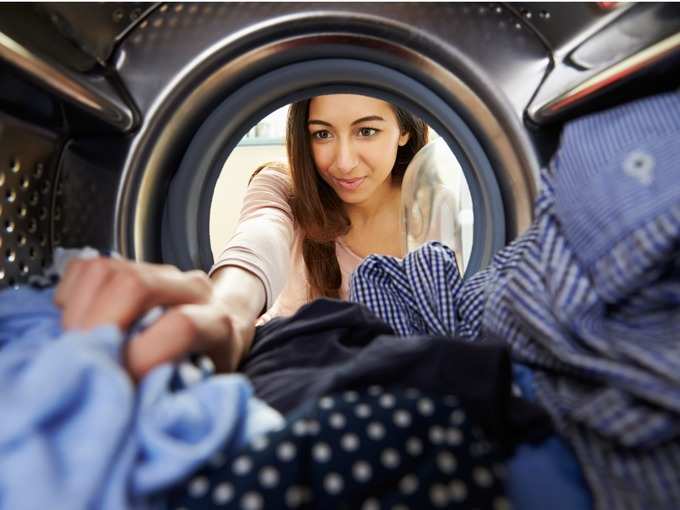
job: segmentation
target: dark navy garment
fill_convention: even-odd
[[[392,328],[363,306],[323,298],[303,307],[291,317],[286,318],[278,317],[257,328],[250,351],[240,364],[238,371],[246,375],[254,385],[255,392],[284,415],[299,405],[306,399],[321,396],[310,387],[326,374],[330,369],[351,359],[377,336],[394,334]]]
[[[459,334],[471,341],[500,341],[509,345],[515,358],[532,367],[537,400],[549,411],[561,433],[570,440],[584,470],[598,508],[680,508],[680,204],[680,94],[674,93],[644,99],[570,122],[563,129],[561,145],[549,167],[542,171],[540,194],[535,205],[534,220],[527,232],[495,256],[490,266],[463,282],[457,271],[453,252],[438,243],[429,244],[400,261],[387,257],[369,256],[355,271],[351,286],[352,299],[365,304],[403,335],[417,332]]]
[[[328,299],[319,299],[304,306],[292,317],[275,319],[257,330],[252,349],[239,368],[253,386],[256,395],[283,414],[287,414],[305,401],[342,390],[365,388],[372,384],[412,387],[434,394],[455,394],[467,410],[491,438],[509,452],[519,441],[544,439],[553,429],[548,415],[537,406],[511,394],[512,374],[509,352],[506,346],[489,342],[472,344],[452,337],[436,336],[422,336],[401,337],[393,335],[390,328],[361,305]]]
[[[504,470],[499,454],[480,428],[476,427],[454,396],[428,395],[412,388],[392,389],[375,385],[360,391],[347,391],[326,396],[306,403],[289,416],[283,429],[257,438],[235,456],[219,455],[185,484],[172,492],[166,499],[165,508],[193,510],[215,508],[256,510],[308,508],[333,509],[423,509],[427,508],[494,509],[501,510],[511,508],[503,493]]]

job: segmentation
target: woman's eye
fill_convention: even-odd
[[[317,131],[312,134],[313,138],[321,140],[323,140],[327,139],[331,137],[331,133],[327,130],[321,130]]]
[[[359,132],[360,136],[365,137],[369,137],[375,135],[378,131],[378,130],[374,128],[364,127],[359,129]]]

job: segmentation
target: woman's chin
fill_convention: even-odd
[[[365,201],[367,197],[365,192],[362,190],[358,190],[350,191],[342,189],[335,189],[336,193],[344,203],[351,204],[355,204],[360,203]]]

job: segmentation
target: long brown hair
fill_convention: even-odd
[[[338,298],[341,285],[341,273],[335,251],[335,239],[349,231],[351,224],[344,210],[343,203],[336,193],[320,176],[313,161],[310,137],[307,124],[311,99],[307,99],[291,105],[288,113],[286,142],[293,187],[290,203],[295,221],[303,233],[302,252],[306,267],[310,291],[309,298],[324,297]],[[393,182],[401,183],[406,168],[417,151],[427,143],[428,137],[427,125],[421,120],[401,108],[392,105],[402,134],[408,132],[410,136],[406,144],[398,148],[395,162],[391,175]]]

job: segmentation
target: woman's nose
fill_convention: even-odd
[[[358,164],[358,155],[356,149],[352,143],[348,141],[340,141],[337,146],[337,149],[335,161],[335,166],[338,171],[344,174],[350,174]]]

